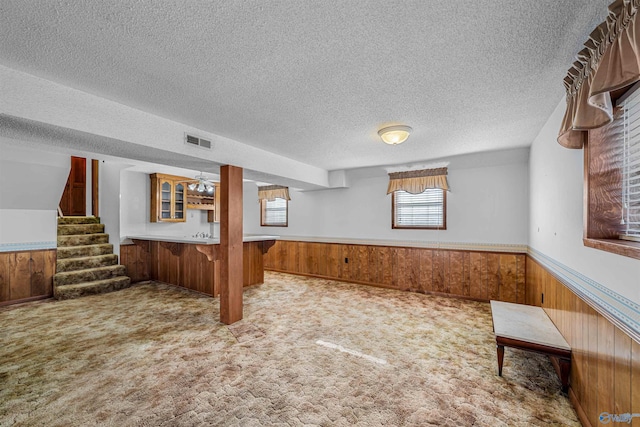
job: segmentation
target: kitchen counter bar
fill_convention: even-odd
[[[182,236],[152,235],[133,235],[125,237],[128,239],[135,240],[159,241],[163,242],[176,243],[197,244],[202,245],[215,245],[220,244],[220,238],[207,238]],[[265,241],[272,240],[277,240],[280,236],[268,235],[245,235],[243,238],[243,242]]]
[[[121,262],[127,269],[129,275],[134,276],[140,280],[154,280],[186,288],[215,297],[219,295],[220,289],[220,282],[219,239],[149,235],[132,235],[127,237],[133,244],[121,244]],[[268,235],[246,235],[243,239],[243,287],[264,283],[264,267],[263,256],[275,242],[278,236]]]

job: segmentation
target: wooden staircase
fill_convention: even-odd
[[[104,226],[98,217],[59,217],[58,222],[57,252],[56,273],[53,279],[53,292],[56,299],[70,299],[93,294],[105,293],[125,288],[130,286],[130,278],[125,275],[125,267],[118,264],[118,257],[113,252],[113,245],[108,243],[109,237],[104,231]]]

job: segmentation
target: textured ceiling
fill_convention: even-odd
[[[529,145],[564,94],[562,79],[591,30],[605,18],[610,0],[516,1],[496,0],[376,1],[267,1],[51,0],[1,0],[0,11],[0,64],[63,84],[328,170],[413,162],[469,153]],[[401,122],[415,128],[411,138],[400,146],[386,146],[375,135],[381,125]]]

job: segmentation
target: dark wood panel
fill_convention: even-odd
[[[449,252],[449,264],[450,272],[449,277],[450,289],[449,293],[457,295],[464,295],[464,253],[456,251],[457,252]]]
[[[419,252],[420,274],[420,279],[419,290],[423,292],[428,292],[433,291],[433,250],[427,249],[420,249]]]
[[[352,276],[352,280],[359,280],[367,283],[371,283],[371,271],[369,260],[369,253],[366,246],[360,245],[356,245],[352,247],[352,252],[354,257],[357,261],[357,265],[358,269],[354,276]]]
[[[526,256],[521,255],[516,257],[516,302],[522,304],[526,304]]]
[[[134,245],[138,247],[135,253],[135,256],[133,260],[136,270],[136,281],[145,281],[150,279],[150,270],[149,266],[150,262],[150,247],[149,242],[142,242],[141,241],[142,245]]]
[[[500,300],[500,254],[489,253],[487,256],[487,298],[491,300]]]
[[[570,373],[570,384],[574,385],[572,392],[577,400],[581,400],[584,395],[584,389],[579,385],[584,384],[584,361],[586,353],[584,340],[578,335],[574,334],[572,350],[572,369]],[[582,309],[577,299],[574,309],[575,317],[577,322],[582,321],[583,317]]]
[[[10,259],[11,253],[5,253],[0,253],[0,303],[6,302],[11,300],[10,289]]]
[[[314,243],[311,251],[313,258],[315,267],[318,275],[323,276],[328,276],[328,271],[329,265],[327,262],[327,255],[328,245],[321,243]]]
[[[393,287],[393,266],[392,268],[393,259],[392,255],[391,248],[387,247],[379,247],[378,250],[382,271],[382,282],[380,282],[381,285],[389,287]]]
[[[10,300],[16,300],[31,298],[31,285],[30,262],[30,252],[14,252],[9,256],[10,278]]]
[[[586,406],[581,404],[589,420],[597,420],[600,413],[597,404],[597,395],[598,371],[598,316],[594,309],[588,306],[587,313],[587,330],[589,335],[588,342],[587,378]],[[595,422],[591,425],[597,425]]]
[[[640,408],[640,343],[632,340],[632,347],[631,351],[632,355],[631,360],[631,398],[630,411],[635,413],[639,412],[638,408]],[[640,418],[634,418],[632,424],[635,427],[640,427]]]
[[[326,257],[324,271],[326,271],[326,275],[329,277],[341,277],[342,263],[342,251],[340,245],[334,245],[324,244],[325,248]]]
[[[288,242],[288,244],[283,246],[286,248],[286,257],[284,260],[283,269],[287,271],[296,271],[299,267],[299,261],[300,257],[299,252],[299,242]]]
[[[57,250],[53,249],[45,251],[44,279],[45,285],[45,291],[44,295],[47,297],[53,297],[53,278],[55,274],[56,270]]]
[[[407,273],[406,278],[408,281],[408,289],[414,292],[421,290],[421,263],[420,250],[416,248],[406,248],[404,255],[408,257],[407,268]]]
[[[264,283],[263,243],[261,242],[245,242],[243,245],[243,286],[250,286],[256,284]]]
[[[134,283],[145,280],[156,280],[187,288],[208,295],[215,296],[219,294],[220,273],[218,261],[209,261],[206,255],[196,250],[196,245],[186,244],[167,244],[163,246],[160,242],[144,241],[136,241],[136,244],[120,246],[120,263],[127,268],[127,273]],[[264,282],[264,265],[267,255],[263,255],[263,242],[245,242],[243,246],[243,286],[248,286]]]
[[[392,262],[393,274],[393,284],[395,288],[403,290],[409,290],[409,284],[407,276],[407,258],[405,255],[405,248],[392,248],[393,264]],[[356,280],[357,276],[353,278]]]
[[[159,280],[160,275],[159,266],[159,242],[149,242],[150,255],[150,265],[149,274],[151,279],[155,280]]]
[[[543,289],[543,276],[540,272],[541,267],[529,257],[526,257],[526,272],[525,287],[526,285],[525,294],[525,303],[530,305],[539,306],[543,305],[541,300]]]
[[[515,255],[500,255],[499,260],[500,268],[499,300],[514,303],[516,302],[516,288],[517,284],[516,279],[516,263],[517,263]]]
[[[359,246],[353,245],[346,245],[349,262],[349,275],[346,280],[356,281],[362,277],[360,273],[363,267],[360,259],[360,255]],[[368,257],[367,260],[368,263]]]
[[[41,251],[30,252],[30,264],[31,286],[31,290],[30,292],[31,296],[38,296],[45,295],[46,291],[45,278],[45,252]]]
[[[608,320],[601,316],[598,316],[598,357],[597,374],[598,380],[596,388],[597,392],[597,408],[611,408],[610,410],[604,409],[603,410],[614,414],[615,401],[614,378],[615,365],[614,362],[614,336],[615,332],[614,327]]]
[[[470,289],[470,297],[480,299],[484,300],[488,299],[488,292],[487,288],[488,284],[487,253],[473,252],[470,255],[471,270],[470,275],[471,286]]]
[[[613,412],[619,414],[628,412],[632,412],[631,399],[631,351],[631,345],[632,339],[618,328],[615,328],[614,335],[614,364],[613,381],[615,393],[613,397],[614,405]]]
[[[462,252],[463,256],[464,271],[463,274],[463,295],[469,297],[471,296],[471,264],[470,257],[471,253],[467,252]]]
[[[200,264],[204,261],[208,262],[205,255],[197,251],[195,245],[184,245],[183,251],[178,260],[179,266],[179,278],[178,285],[195,291],[204,293],[204,285],[201,279],[199,264]],[[201,260],[201,255],[205,259]]]
[[[309,243],[305,242],[300,242],[298,245],[298,267],[299,271],[303,274],[310,274],[311,268],[311,261],[308,253],[308,249]]]
[[[55,271],[56,253],[55,249],[11,252],[0,253],[0,305],[6,305],[52,297],[52,282]]]
[[[445,256],[446,252],[439,250],[434,250],[433,253],[433,285],[432,287],[434,292],[444,293],[446,292],[445,283]]]
[[[527,297],[526,256],[522,254],[512,254],[420,248],[285,241],[277,241],[265,258],[265,269],[329,278],[417,292],[433,292],[456,295],[483,300],[493,299],[524,303]]]

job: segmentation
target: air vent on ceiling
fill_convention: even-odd
[[[195,136],[187,134],[185,134],[185,142],[187,145],[191,145],[196,146],[203,148],[210,149],[212,148],[212,144],[210,140],[208,140]]]

